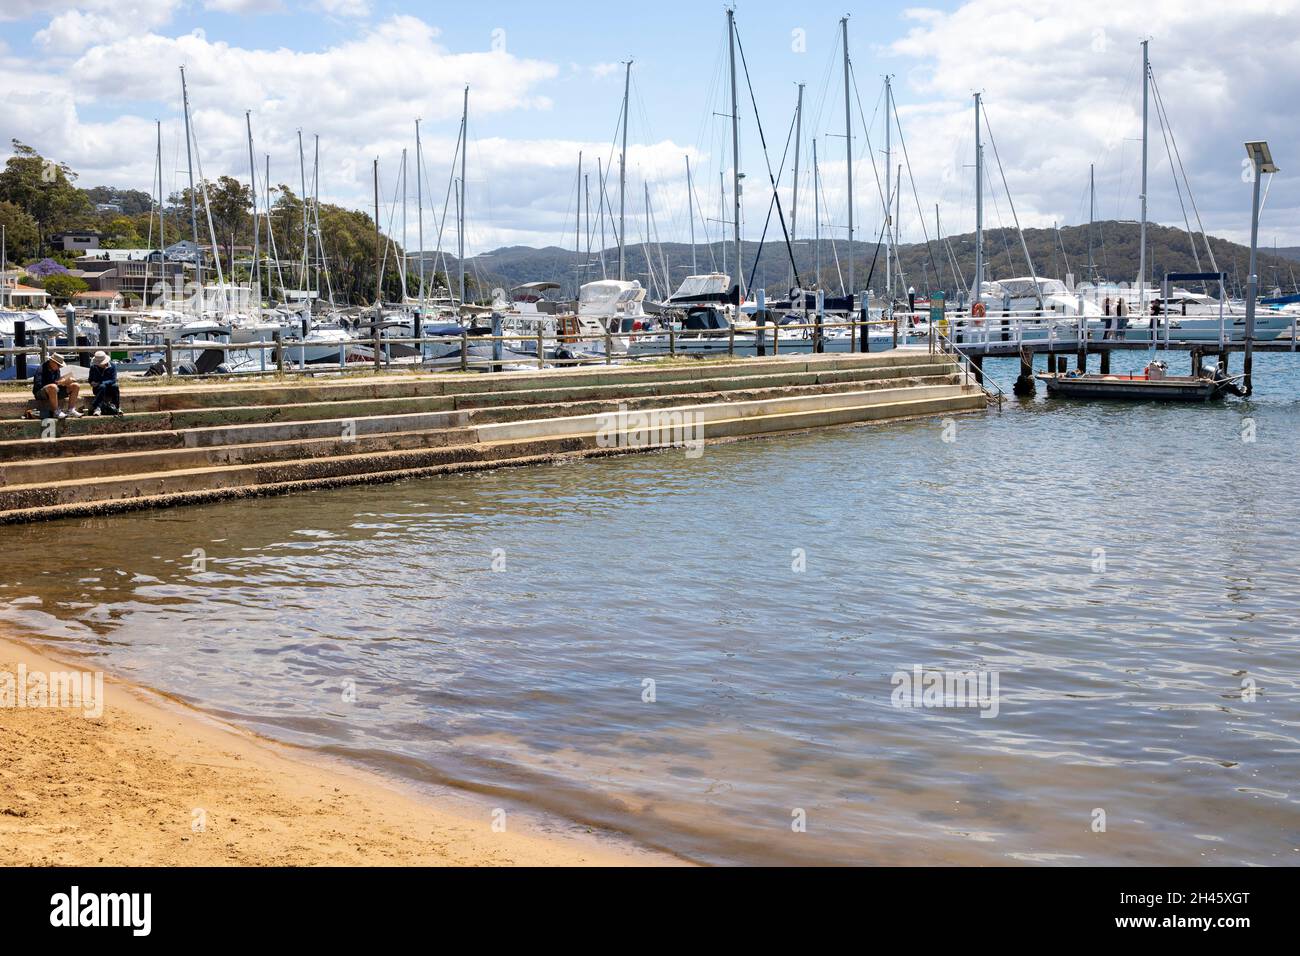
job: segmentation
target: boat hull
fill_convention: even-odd
[[[1125,376],[1073,375],[1038,374],[1037,378],[1045,382],[1049,396],[1092,400],[1187,402],[1204,402],[1223,396],[1224,386],[1208,379],[1194,379],[1187,377],[1170,377],[1163,379],[1147,379]]]

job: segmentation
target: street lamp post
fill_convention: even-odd
[[[1244,363],[1243,368],[1245,393],[1249,396],[1253,390],[1252,371],[1256,305],[1258,286],[1256,263],[1260,201],[1260,183],[1263,173],[1273,174],[1278,171],[1272,160],[1268,145],[1265,141],[1246,142],[1245,147],[1253,168],[1253,199],[1245,325]]]

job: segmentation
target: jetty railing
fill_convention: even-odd
[[[672,327],[603,334],[602,350],[565,358],[554,354],[562,347],[577,346],[594,340],[577,332],[554,332],[397,336],[364,334],[334,342],[284,337],[277,332],[271,338],[244,342],[168,340],[157,343],[111,340],[107,344],[58,346],[66,360],[87,363],[93,350],[155,354],[158,377],[191,380],[293,375],[314,375],[364,371],[442,370],[447,371],[508,370],[650,361],[678,357],[777,357],[790,354],[855,353],[890,350],[905,345],[924,346],[926,336],[907,327],[902,312],[891,318],[771,323],[721,330],[684,330]],[[254,363],[255,367],[220,372],[189,370],[203,353],[213,350]],[[0,357],[22,356],[42,364],[53,348],[44,336],[32,344],[0,348]],[[491,355],[475,356],[469,350],[476,344],[491,347]],[[512,343],[525,351],[506,351]],[[449,347],[439,356],[438,345]]]

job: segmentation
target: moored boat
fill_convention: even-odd
[[[1198,375],[1180,376],[1167,374],[1167,364],[1161,360],[1147,363],[1141,375],[1100,374],[1075,371],[1060,373],[1038,373],[1035,377],[1045,383],[1049,397],[1063,397],[1088,400],[1097,399],[1144,401],[1202,402],[1220,398],[1228,392],[1239,395],[1244,394],[1236,377],[1229,376],[1216,365]]]

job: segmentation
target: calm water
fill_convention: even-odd
[[[1297,562],[1300,359],[1262,355],[1256,398],[1207,407],[1088,405],[1015,401],[1000,415],[961,417],[949,442],[939,421],[842,430],[709,447],[698,460],[674,452],[5,530],[0,620],[99,657],[104,665],[272,736],[321,748],[423,782],[451,783],[619,831],[698,861],[857,863],[1020,862],[1297,864],[1300,860],[1300,574]],[[985,719],[977,709],[902,709],[891,706],[892,674],[917,667],[998,673],[1000,713]],[[1013,362],[989,363],[1009,390]]]

